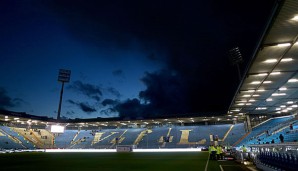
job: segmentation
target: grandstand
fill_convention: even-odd
[[[194,114],[190,115],[175,117],[148,118],[136,119],[104,118],[58,120],[51,118],[30,115],[25,113],[0,110],[0,149],[21,149],[25,150],[44,149],[64,149],[68,150],[81,149],[103,149],[108,150],[115,149],[119,146],[131,146],[136,149],[150,150],[163,149],[205,149],[211,144],[219,144],[225,147],[226,153],[232,153],[232,149],[240,151],[242,146],[248,147],[248,153],[235,152],[233,157],[240,160],[252,162],[264,170],[295,170],[298,165],[297,159],[298,155],[297,149],[298,145],[298,117],[297,113],[298,105],[298,19],[298,0],[286,0],[277,2],[271,17],[257,46],[245,73],[230,105],[229,109],[225,115],[219,115],[199,117]],[[65,128],[64,132],[57,133],[50,130],[52,125],[59,125]],[[283,143],[280,138],[281,133],[284,137]]]

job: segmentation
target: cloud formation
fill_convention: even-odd
[[[72,100],[67,100],[68,103],[75,105],[78,107],[84,112],[88,114],[90,114],[97,111],[98,110],[94,109],[96,108],[90,105],[86,102],[76,102]],[[70,112],[69,114],[71,114]]]
[[[86,3],[74,0],[71,4],[67,1],[55,0],[48,3],[50,9],[60,16],[69,32],[78,41],[98,47],[105,47],[113,50],[128,49],[136,43],[140,51],[150,55],[145,58],[163,63],[161,71],[145,72],[141,80],[147,88],[138,94],[138,98],[117,101],[110,99],[102,100],[102,89],[98,86],[75,81],[69,88],[85,95],[99,102],[105,107],[110,106],[109,110],[103,110],[103,114],[112,111],[117,111],[121,117],[146,117],[164,115],[178,115],[182,113],[197,113],[214,112],[219,114],[226,112],[238,85],[237,70],[230,66],[227,53],[233,46],[239,46],[245,61],[241,68],[243,72],[257,41],[267,20],[274,1],[266,2],[256,0],[243,2],[233,1],[192,1],[181,3],[181,1],[105,1],[90,1]],[[91,111],[95,109],[85,103],[76,103],[82,110]],[[121,93],[112,87],[107,90],[118,99]],[[123,76],[123,70],[112,71],[113,76]],[[254,13],[249,12],[253,9]]]
[[[2,87],[0,87],[0,109],[4,110],[5,109],[14,107],[22,105],[24,103],[25,103],[23,99],[19,98],[12,98],[8,95],[6,90]]]
[[[91,84],[85,83],[80,82],[82,81],[75,81],[67,87],[69,89],[82,94],[97,101],[100,101],[102,94],[102,92],[99,86],[96,86]]]

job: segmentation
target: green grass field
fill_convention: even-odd
[[[18,153],[0,154],[0,165],[1,171],[54,171],[127,171],[205,171],[209,153],[205,152],[181,152],[159,153],[57,153],[29,152],[27,153]],[[225,171],[235,171],[237,170],[242,171],[243,169],[232,161],[221,162],[215,161],[209,161],[207,169],[209,171],[220,171],[220,164]]]

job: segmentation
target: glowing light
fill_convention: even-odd
[[[273,99],[271,98],[267,98],[266,101],[273,101]]]
[[[277,59],[268,59],[263,62],[267,63],[274,63],[278,61]]]
[[[280,88],[278,89],[282,91],[287,90],[287,88],[286,87],[282,87]]]
[[[272,81],[265,81],[262,83],[267,84],[272,83]]]
[[[255,81],[251,82],[251,84],[260,84],[262,82],[258,81]]]
[[[256,108],[256,110],[266,110],[268,108],[264,107],[260,107]]]
[[[265,73],[261,73],[256,76],[267,76],[269,74]]]
[[[295,102],[292,101],[288,101],[287,104],[293,104]]]
[[[298,21],[298,15],[294,17],[290,20]]]
[[[273,93],[272,96],[281,96],[286,95],[286,93]]]
[[[269,75],[277,75],[281,74],[281,72],[273,72]]]
[[[241,97],[250,97],[250,95],[244,95]]]
[[[283,47],[290,46],[292,44],[290,43],[283,43],[276,45],[279,47]]]
[[[293,60],[293,58],[284,58],[280,60],[282,61],[280,62],[289,62]]]
[[[298,82],[298,79],[289,79],[288,82]]]

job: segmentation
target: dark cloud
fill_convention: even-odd
[[[68,103],[78,106],[81,110],[88,114],[90,114],[97,111],[98,110],[94,109],[96,108],[90,105],[86,102],[76,102],[72,100],[67,100]]]
[[[110,88],[107,88],[107,91],[111,94],[115,96],[116,98],[120,98],[121,96],[120,92],[116,89],[112,87],[108,87]]]
[[[115,110],[119,112],[119,116],[122,118],[128,118],[126,117],[132,118],[145,117],[144,108],[146,106],[141,105],[139,100],[137,99],[128,99],[128,100],[115,106]]]
[[[14,107],[15,105],[11,97],[8,96],[6,90],[4,88],[0,87],[0,109],[5,109],[7,107]]]
[[[106,99],[104,100],[103,100],[101,104],[104,106],[109,106],[107,105],[112,106],[113,106],[119,103],[119,101],[111,99]]]
[[[71,111],[67,111],[65,114],[69,116],[71,116],[75,115],[75,113],[72,109]]]
[[[19,98],[12,98],[8,96],[10,95],[8,95],[6,90],[2,87],[0,87],[0,109],[5,109],[7,108],[19,106],[25,103],[26,103],[23,99]]]
[[[170,114],[175,115],[181,113],[215,112],[222,113],[227,110],[238,85],[237,70],[230,66],[227,53],[229,49],[239,45],[245,61],[241,67],[242,74],[265,26],[270,14],[274,0],[266,1],[256,0],[241,2],[235,0],[221,1],[217,0],[205,1],[154,1],[92,1],[84,2],[76,0],[68,1],[57,0],[48,2],[52,10],[65,22],[70,34],[81,42],[90,44],[100,47],[104,45],[108,48],[129,48],[132,42],[136,41],[141,50],[148,54],[147,58],[164,62],[164,68],[159,71],[148,73],[141,79],[146,86],[146,90],[139,92],[139,99],[129,99],[115,106],[121,117],[130,116],[135,117]],[[99,101],[102,94],[99,87],[77,81],[69,87]],[[116,70],[112,72],[116,76],[123,76],[123,70]],[[115,90],[114,95],[121,94]]]
[[[101,110],[100,113],[101,114],[107,116],[111,116],[111,113],[116,113],[117,112],[116,109],[112,108],[108,108],[108,109]]]
[[[93,99],[97,101],[100,101],[102,94],[102,92],[99,86],[92,85],[87,83],[83,83],[80,81],[74,81],[72,84],[67,87],[67,88],[79,93],[81,93],[87,96],[88,97]]]

